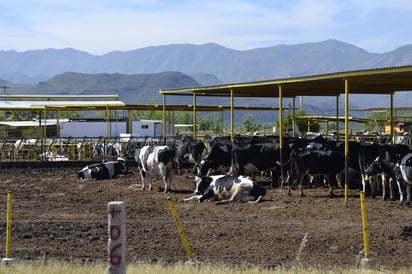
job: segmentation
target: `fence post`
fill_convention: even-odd
[[[363,238],[364,242],[364,246],[365,258],[361,258],[361,267],[364,268],[375,268],[376,266],[374,260],[370,259],[369,244],[368,230],[367,228],[366,215],[365,198],[365,194],[364,192],[360,192],[361,213],[362,217]]]
[[[125,202],[109,202],[108,207],[108,248],[108,259],[109,265],[108,274],[126,274],[126,217]]]
[[[6,225],[6,257],[2,259],[2,263],[3,262],[7,264],[12,263],[15,261],[15,258],[10,258],[11,248],[11,228],[12,208],[12,193],[9,191],[7,194],[7,206]]]
[[[167,201],[169,206],[173,217],[174,219],[184,247],[189,258],[189,261],[186,262],[186,264],[198,264],[198,262],[194,262],[193,259],[192,253],[186,237],[182,226],[179,219],[173,202],[170,197],[166,199],[168,200]]]

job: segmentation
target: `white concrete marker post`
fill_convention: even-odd
[[[109,202],[108,207],[108,259],[109,265],[108,274],[126,274],[126,217],[125,202]]]
[[[12,193],[9,191],[7,195],[7,206],[6,225],[6,258],[2,258],[2,262],[6,264],[7,265],[12,263],[15,262],[15,258],[10,258],[11,250],[11,238],[12,226],[11,228],[12,222]]]

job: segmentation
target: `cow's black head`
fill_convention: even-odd
[[[213,180],[212,178],[207,176],[203,177],[196,176],[195,179],[196,187],[194,193],[196,195],[203,194],[204,192],[209,186],[212,182]]]
[[[195,164],[194,168],[193,169],[192,175],[202,177],[206,176],[210,167],[210,162],[206,160],[202,160],[199,164]]]
[[[118,157],[117,161],[114,165],[115,170],[115,174],[126,174],[128,172],[128,168],[126,164],[126,162],[123,158],[119,157]]]
[[[378,174],[382,172],[382,159],[381,157],[377,157],[370,165],[365,171],[365,174],[369,176],[372,176]]]

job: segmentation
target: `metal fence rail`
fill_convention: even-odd
[[[6,138],[0,139],[0,162],[21,162],[28,161],[33,162],[38,161],[42,162],[47,161],[96,161],[116,159],[118,157],[122,157],[128,159],[134,158],[135,149],[146,144],[158,144],[166,142],[170,143],[174,142],[174,138],[170,138],[164,139],[160,137],[128,137],[124,138],[116,137],[91,137],[75,138],[70,137],[66,138]]]

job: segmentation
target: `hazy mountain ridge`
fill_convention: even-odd
[[[266,48],[260,48],[242,51],[231,49],[212,43],[202,45],[180,44],[161,46],[154,46],[128,51],[115,51],[99,56],[72,49],[49,49],[20,52],[12,51],[0,51],[0,79],[10,80],[5,75],[12,73],[24,74],[30,77],[36,77],[40,75],[49,77],[66,72],[75,72],[91,74],[102,73],[114,73],[131,74],[154,73],[166,71],[178,71],[188,75],[202,73],[216,76],[223,83],[229,83],[282,78],[379,67],[389,67],[412,64],[412,45],[406,45],[389,52],[381,54],[370,53],[362,49],[346,43],[331,39],[316,43],[305,43],[293,45],[278,45]]]
[[[99,56],[69,48],[36,50],[22,52],[10,51],[0,51],[0,77],[2,86],[9,86],[9,94],[118,94],[122,100],[130,104],[143,104],[151,100],[161,102],[160,89],[166,89],[206,85],[275,79],[381,67],[391,67],[412,64],[412,45],[404,45],[392,51],[380,54],[368,52],[350,44],[331,39],[322,42],[291,45],[284,45],[240,51],[227,48],[214,43],[208,43],[203,45],[181,44],[148,47],[129,51],[115,51]],[[311,98],[309,109],[319,110],[318,113],[335,114],[333,97],[330,105],[325,103],[325,98],[320,101]],[[375,107],[383,105],[381,100],[355,100],[350,103],[352,107]],[[182,102],[182,98],[170,97],[167,103]],[[215,99],[202,99],[202,104],[216,103]],[[262,104],[271,105],[266,100],[256,100],[253,104]],[[405,102],[409,101],[409,94],[405,94],[401,101]],[[228,100],[222,100],[225,106]],[[190,103],[190,99],[184,100]]]
[[[150,74],[140,74],[130,75],[115,73],[111,74],[107,73],[93,74],[87,74],[70,72],[66,72],[55,76],[49,80],[41,82],[34,86],[28,85],[17,85],[8,83],[10,87],[9,94],[57,94],[62,95],[66,94],[75,95],[102,95],[115,94],[119,95],[120,99],[129,104],[145,104],[150,101],[162,102],[159,91],[166,86],[173,88],[178,88],[194,86],[199,86],[200,84],[188,76],[179,72],[165,72]],[[171,103],[175,100],[171,98]],[[7,82],[2,84],[7,85]]]

